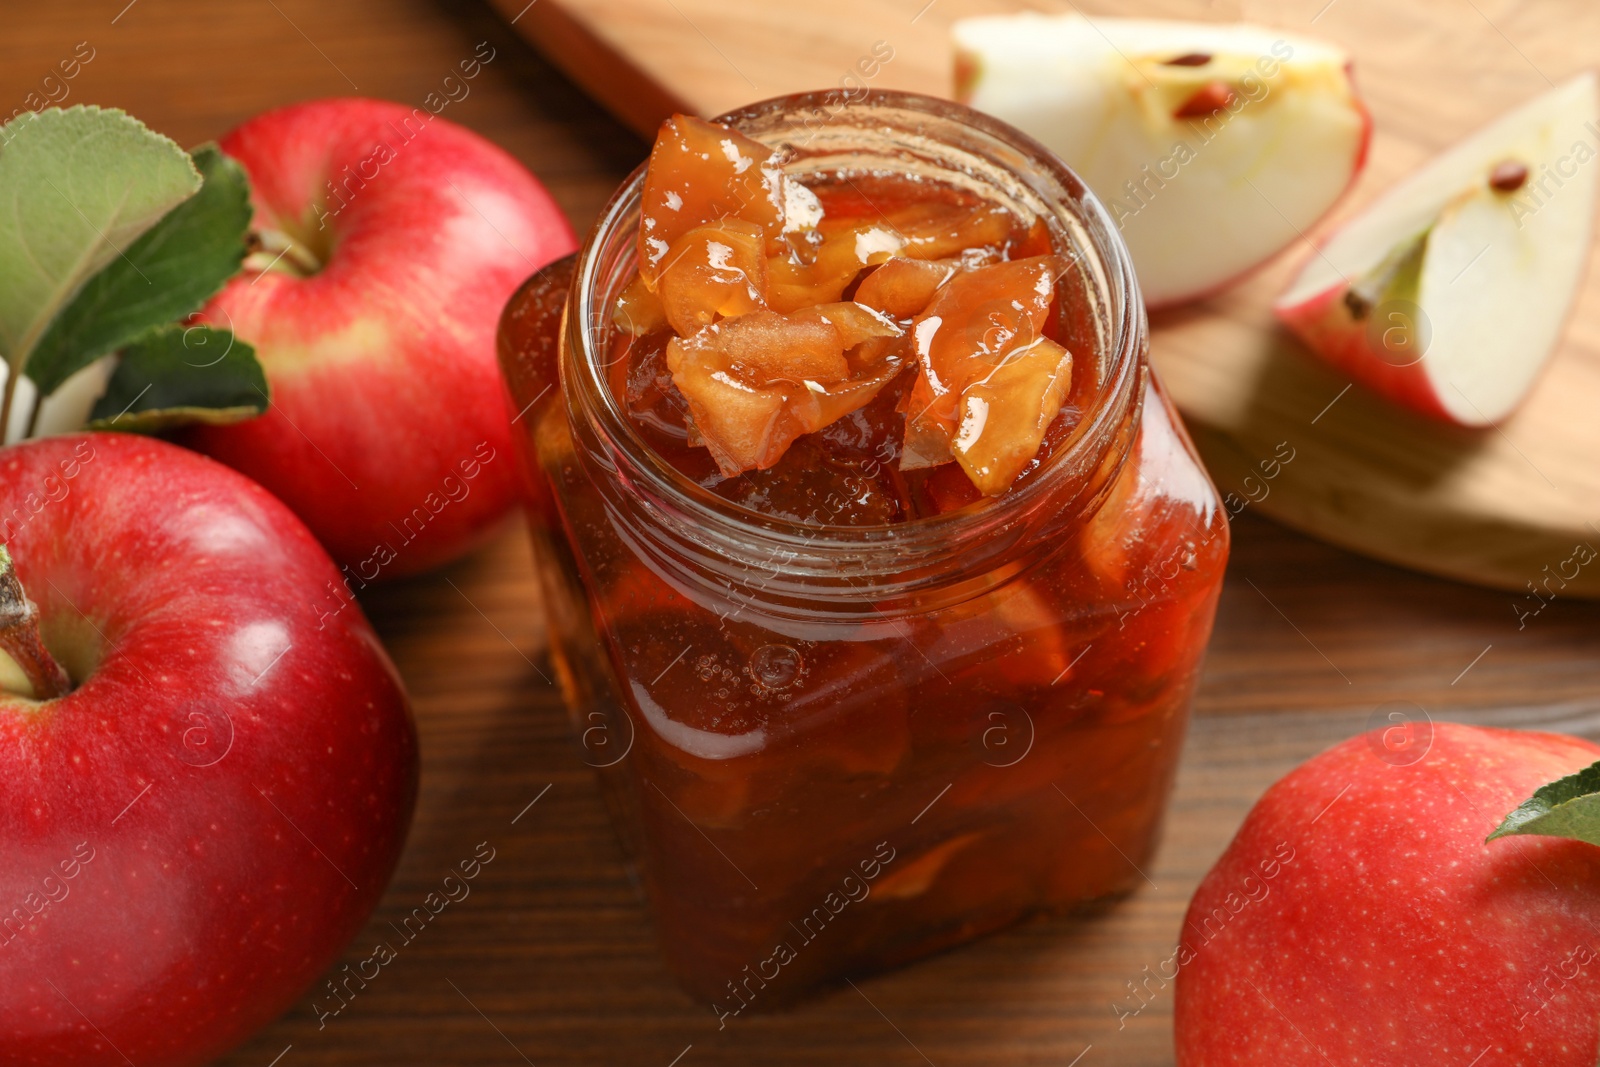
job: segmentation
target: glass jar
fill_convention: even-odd
[[[644,443],[606,383],[612,306],[635,269],[643,168],[617,192],[579,256],[532,279],[508,306],[500,344],[534,501],[532,523],[558,673],[586,761],[600,769],[609,806],[644,887],[670,968],[723,1019],[780,1004],[827,980],[901,963],[1037,913],[1058,911],[1139,885],[1157,837],[1228,552],[1226,517],[1181,425],[1146,364],[1147,326],[1131,264],[1107,212],[1050,152],[1010,127],[944,100],[876,92],[793,96],[757,105],[719,119],[783,153],[791,177],[874,169],[952,183],[1046,224],[1071,269],[1058,288],[1085,346],[1074,373],[1095,373],[1101,386],[1070,440],[1003,496],[952,513],[874,528],[793,524],[739,507],[682,476]]]

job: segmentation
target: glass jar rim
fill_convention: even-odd
[[[829,109],[834,123],[846,112],[877,108],[922,114],[939,121],[953,122],[1019,156],[1070,195],[1060,207],[1082,227],[1103,274],[1110,304],[1101,354],[1101,386],[1067,444],[1021,484],[976,506],[886,525],[848,526],[810,523],[766,515],[715,494],[675,469],[643,439],[607,382],[601,338],[610,323],[609,308],[596,306],[602,267],[600,252],[641,198],[647,163],[637,168],[607,203],[579,255],[567,317],[568,342],[561,370],[567,403],[580,409],[599,432],[619,470],[631,484],[671,502],[661,517],[693,524],[713,540],[735,545],[756,538],[779,551],[844,555],[893,547],[897,557],[975,543],[1044,509],[1068,472],[1100,468],[1111,448],[1123,448],[1114,465],[1119,470],[1132,437],[1114,433],[1123,420],[1138,417],[1147,338],[1146,317],[1131,259],[1109,211],[1070,168],[1042,144],[1006,123],[951,101],[894,90],[834,90],[779,96],[728,112],[713,120],[739,129],[775,116]]]

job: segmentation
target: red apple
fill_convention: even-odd
[[[1442,724],[1400,746],[1389,745],[1399,727],[1347,740],[1298,768],[1268,790],[1193,898],[1177,955],[1176,1031],[1180,1067],[1312,1067],[1402,1064],[1414,1067],[1595,1067],[1600,1033],[1600,848],[1553,836],[1484,840],[1536,788],[1596,762],[1600,747],[1575,737]]]
[[[521,280],[575,248],[574,232],[540,183],[513,158],[480,136],[420,109],[365,99],[333,99],[285,107],[254,118],[221,140],[222,148],[244,166],[253,181],[254,229],[263,235],[263,251],[201,314],[254,345],[271,385],[273,405],[261,419],[191,430],[184,442],[254,477],[301,516],[338,562],[362,582],[427,570],[471,548],[516,503],[518,484],[495,353],[495,328],[502,308]]]
[[[329,966],[373,910],[400,854],[416,791],[416,737],[401,682],[333,564],[301,521],[259,485],[205,458],[159,441],[121,434],[85,434],[28,442],[0,451],[0,532],[37,614],[45,643],[76,685],[67,695],[36,702],[14,659],[0,654],[0,1059],[8,1064],[165,1067],[206,1063],[282,1012]]]

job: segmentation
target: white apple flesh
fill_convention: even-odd
[[[1504,420],[1526,396],[1555,347],[1582,278],[1593,227],[1600,147],[1595,76],[1589,72],[1533,100],[1440,155],[1347,223],[1312,257],[1275,307],[1278,317],[1322,357],[1376,391],[1425,415],[1467,426],[1487,426]]]
[[[1361,170],[1371,125],[1353,85],[1348,54],[1333,45],[1260,27],[1026,13],[964,20],[955,25],[957,98],[1023,129],[1059,155],[1107,205],[1129,247],[1147,304],[1173,305],[1215,291],[1290,245],[1331,208]]]

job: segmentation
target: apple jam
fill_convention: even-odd
[[[1034,914],[1060,911],[1135,887],[1155,844],[1228,551],[1226,518],[1180,424],[1145,363],[1146,327],[1130,263],[1107,215],[1060,162],[1010,128],[945,101],[875,92],[845,103],[820,95],[770,101],[711,124],[680,118],[666,125],[649,163],[621,189],[577,260],[532,279],[506,308],[500,347],[533,498],[530,510],[557,669],[585,761],[596,767],[673,972],[724,1019],[777,1005],[829,980],[900,963]]]

